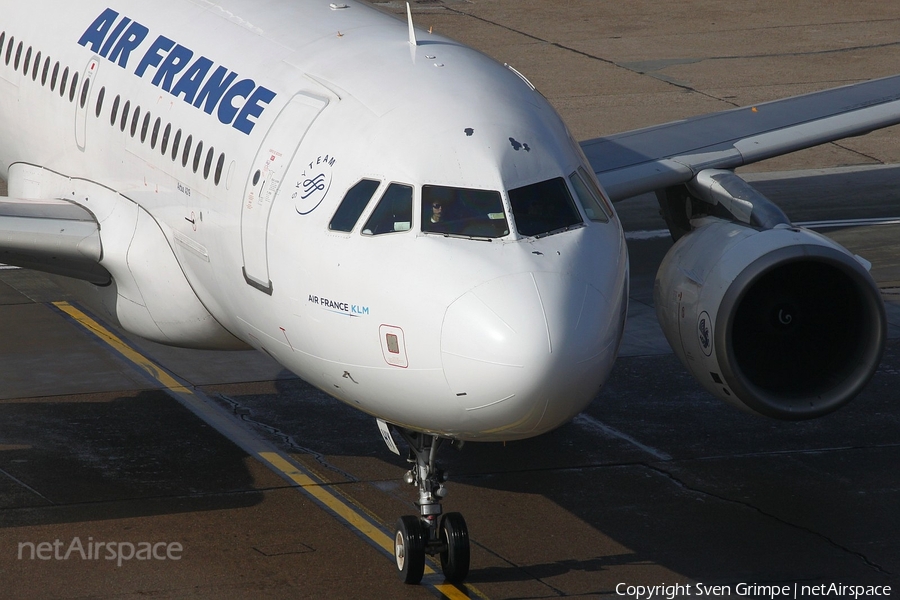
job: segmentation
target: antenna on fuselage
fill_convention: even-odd
[[[406,4],[408,20],[409,38],[409,42],[411,46],[417,46],[417,41],[414,29],[413,21],[409,1]]]

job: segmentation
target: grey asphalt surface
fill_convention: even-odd
[[[452,476],[445,508],[465,514],[474,544],[468,595],[492,598],[615,597],[617,585],[774,583],[900,585],[900,409],[895,401],[900,384],[896,299],[900,297],[896,226],[844,226],[827,232],[867,259],[889,305],[892,340],[872,384],[846,408],[818,420],[791,424],[752,417],[718,402],[693,381],[662,340],[653,315],[651,287],[657,263],[672,243],[664,237],[629,240],[633,285],[623,354],[594,404],[573,422],[540,438],[507,444],[469,444],[441,455]],[[389,558],[205,423],[50,303],[71,298],[48,277],[23,270],[0,271],[0,598],[269,598],[417,598],[438,595],[433,586],[410,587],[398,582]],[[415,21],[477,47],[522,71],[555,104],[580,139],[896,72],[900,50],[896,38],[900,9],[884,2],[856,2],[850,15],[843,5],[764,2],[738,5],[717,1],[599,3],[592,0],[446,0],[414,3]],[[312,470],[375,523],[389,528],[400,515],[414,513],[414,489],[401,483],[405,462],[384,448],[372,419],[325,396],[257,353],[214,353],[171,349],[132,338],[133,346],[233,414],[243,415],[241,425]],[[887,130],[746,168],[746,176],[797,221],[899,216],[896,131]],[[84,541],[178,543],[183,549],[180,560],[19,560],[21,543],[77,539]],[[616,206],[628,231],[663,229],[652,198],[643,197]],[[400,12],[400,3],[381,3],[388,10]]]

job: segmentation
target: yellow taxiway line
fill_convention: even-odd
[[[288,481],[353,530],[359,533],[390,559],[394,558],[393,538],[385,527],[364,514],[298,462],[244,427],[241,422],[199,391],[189,387],[75,306],[68,302],[53,302],[54,306],[83,328],[106,344],[125,359],[130,365],[158,384],[177,400],[208,424]],[[460,600],[475,597],[486,599],[485,595],[470,585],[461,586],[427,581],[438,577],[436,571],[426,563],[424,584],[448,600]]]

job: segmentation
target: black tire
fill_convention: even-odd
[[[442,543],[446,544],[447,549],[440,554],[442,570],[446,580],[454,584],[462,582],[468,576],[470,561],[470,546],[468,530],[464,518],[460,513],[452,512],[444,515],[441,521],[440,530],[440,535]]]
[[[425,531],[424,526],[418,517],[412,516],[402,516],[397,523],[394,544],[394,552],[396,565],[401,578],[406,584],[414,585],[420,583],[424,574],[425,558]]]

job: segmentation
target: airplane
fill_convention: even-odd
[[[900,75],[578,143],[545,98],[523,74],[459,43],[415,27],[408,7],[406,23],[360,2],[206,0],[82,0],[74,4],[37,0],[29,4],[4,2],[0,41],[0,166],[7,174],[9,196],[0,200],[0,261],[56,275],[99,315],[148,340],[190,349],[257,349],[332,396],[375,417],[386,445],[399,455],[395,434],[407,442],[412,467],[404,479],[417,487],[419,514],[399,518],[394,536],[397,571],[407,584],[422,581],[426,554],[439,557],[446,580],[461,583],[469,573],[469,534],[462,514],[442,512],[446,476],[435,459],[442,444],[515,440],[539,435],[566,423],[588,406],[610,373],[622,337],[628,305],[629,269],[624,234],[612,202],[653,191],[676,243],[659,266],[654,299],[663,332],[685,366],[711,394],[744,410],[777,419],[811,419],[841,408],[863,388],[878,367],[887,334],[884,307],[865,260],[820,235],[791,223],[781,210],[733,172],[739,166],[900,122]]]

